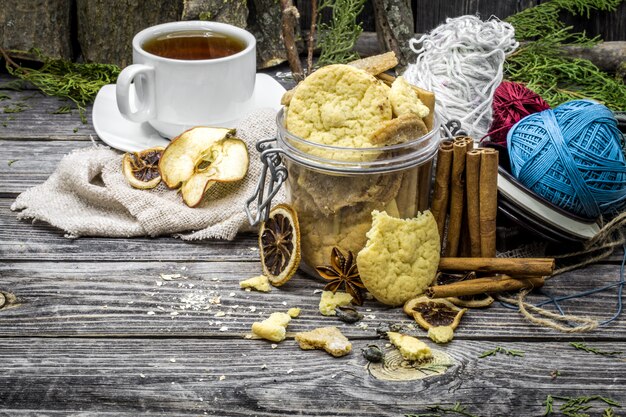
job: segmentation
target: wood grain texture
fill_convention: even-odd
[[[148,27],[162,23],[180,20],[183,8],[183,0],[163,2],[158,0],[116,0],[114,5],[108,0],[76,0],[76,16],[77,34],[83,57],[86,62],[109,63],[123,67],[132,64],[132,40],[135,34]]]
[[[89,238],[71,239],[64,237],[64,232],[44,223],[33,223],[29,220],[17,220],[17,213],[9,211],[13,199],[0,199],[0,259],[7,261],[39,260],[44,261],[66,260],[77,261],[104,261],[121,262],[137,260],[150,261],[179,261],[208,260],[242,262],[258,259],[257,249],[258,245],[257,236],[251,233],[241,234],[234,241],[216,240],[186,242],[170,237],[122,239],[118,238]]]
[[[0,198],[0,253],[6,260],[21,261],[53,260],[90,261],[124,261],[130,252],[136,260],[153,261],[176,261],[213,259],[223,261],[244,261],[257,258],[254,249],[258,246],[256,234],[242,233],[233,241],[213,241],[183,242],[178,239],[164,237],[158,238],[136,238],[132,239],[110,238],[87,238],[71,239],[65,238],[62,231],[44,223],[33,223],[28,220],[17,220],[17,213],[9,211],[14,198]],[[622,261],[623,252],[620,248],[611,256],[602,262],[615,267]]]
[[[98,138],[91,124],[91,105],[86,109],[85,116],[88,123],[82,123],[79,112],[71,102],[54,97],[48,97],[35,90],[14,91],[8,90],[0,90],[11,99],[0,101],[0,139],[7,141],[40,140],[58,140],[89,141],[91,137]],[[6,108],[21,104],[27,106],[23,111],[16,113],[6,113]],[[70,114],[54,114],[60,107],[68,105],[73,108]],[[0,85],[4,79],[0,77]]]
[[[3,0],[0,6],[0,47],[5,49],[28,50],[32,48],[39,48],[43,54],[56,58],[73,59],[74,55],[71,39],[72,15],[72,0],[33,0],[26,2],[19,0]]]
[[[478,14],[481,18],[486,19],[493,15],[503,19],[510,15],[537,4],[536,0],[501,0],[497,1],[489,0],[454,0],[433,2],[428,0],[416,0],[415,15],[415,31],[418,33],[425,33],[430,31],[440,24],[444,23],[447,18],[451,18],[469,14]]]
[[[256,340],[185,339],[156,339],[142,340],[1,338],[0,343],[0,361],[3,365],[3,377],[0,381],[0,396],[3,400],[3,412],[15,415],[62,412],[66,415],[108,415],[179,415],[260,416],[281,415],[322,416],[395,416],[426,411],[426,406],[441,404],[449,407],[458,400],[474,414],[484,416],[537,416],[543,414],[546,395],[576,396],[598,394],[622,401],[626,398],[626,362],[613,357],[590,358],[590,354],[578,351],[565,343],[498,343],[501,347],[525,351],[525,357],[498,355],[479,359],[480,354],[495,347],[493,342],[455,341],[440,348],[453,359],[453,365],[443,374],[416,381],[392,382],[377,380],[368,373],[366,360],[360,355],[360,349],[373,340],[353,340],[353,353],[338,360],[320,351],[301,351],[292,340],[284,341],[273,350],[268,342]],[[625,348],[611,343],[594,343],[600,349]],[[591,415],[601,415],[600,407],[595,403]],[[557,369],[561,374],[554,380],[549,374]],[[382,346],[385,341],[373,341]]]
[[[302,307],[302,316],[290,327],[290,331],[310,330],[319,326],[336,325],[351,337],[370,338],[376,336],[376,329],[395,323],[402,324],[407,331],[424,336],[424,332],[399,308],[391,308],[370,300],[361,310],[366,315],[361,324],[344,324],[334,317],[321,316],[318,310],[320,291],[324,283],[299,272],[287,284],[268,293],[248,292],[239,289],[238,281],[261,274],[260,261],[251,258],[247,261],[226,262],[206,258],[201,262],[189,260],[182,262],[140,262],[130,254],[123,262],[4,262],[0,264],[0,291],[13,295],[18,300],[1,309],[2,334],[6,336],[36,336],[57,337],[61,336],[188,337],[240,337],[249,332],[251,325],[275,311],[285,311],[291,307]],[[467,312],[454,336],[459,339],[544,340],[564,340],[567,335],[528,323],[515,311],[494,303],[490,308]],[[544,289],[554,296],[566,295],[616,282],[615,266],[597,265],[570,273],[547,283]],[[590,316],[601,320],[610,317],[615,312],[615,289],[596,294],[593,298],[562,303],[567,313]],[[595,338],[626,340],[626,321],[620,320],[589,335]],[[161,274],[180,274],[188,278],[168,281],[161,278]],[[530,302],[546,299],[538,296],[529,298]]]

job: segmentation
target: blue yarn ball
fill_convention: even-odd
[[[527,116],[514,125],[507,135],[507,141],[512,173],[522,184],[540,196],[558,206],[574,214],[593,219],[603,214],[614,214],[624,208],[626,201],[626,163],[621,144],[622,137],[612,112],[605,106],[590,100],[573,100],[557,107]]]

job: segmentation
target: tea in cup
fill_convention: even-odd
[[[118,77],[116,89],[117,104],[121,114],[132,122],[147,122],[164,137],[171,138],[194,126],[203,125],[231,126],[240,114],[245,114],[251,105],[256,75],[256,41],[253,35],[243,29],[223,23],[198,21],[183,21],[163,24],[144,29],[133,38],[133,64],[123,69]]]

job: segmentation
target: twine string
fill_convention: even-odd
[[[503,64],[506,56],[514,51],[520,44],[514,40],[514,27],[493,17],[484,22],[475,16],[468,15],[449,19],[431,32],[409,42],[411,48],[417,55],[416,63],[409,65],[403,76],[408,82],[435,93],[437,107],[435,111],[444,124],[450,120],[459,120],[468,135],[477,138],[483,137],[488,131],[492,116],[491,106],[494,92],[503,79]]]

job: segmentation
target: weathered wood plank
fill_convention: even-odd
[[[13,199],[0,199],[0,258],[6,261],[39,260],[106,261],[126,261],[130,260],[155,261],[211,260],[230,261],[243,261],[258,260],[258,243],[256,234],[240,234],[234,241],[214,240],[191,242],[184,242],[178,239],[164,237],[158,238],[135,238],[131,239],[111,238],[89,238],[71,239],[65,238],[62,231],[46,224],[17,219],[16,214],[9,209]]]
[[[60,262],[0,263],[0,290],[13,295],[18,300],[0,310],[3,336],[116,336],[137,337],[160,336],[195,337],[241,337],[249,332],[251,324],[275,311],[284,311],[291,307],[300,307],[303,315],[290,326],[290,331],[309,330],[318,326],[337,325],[347,334],[354,337],[376,337],[376,328],[398,322],[417,334],[425,335],[422,330],[410,328],[415,323],[398,308],[392,309],[371,300],[361,310],[366,316],[360,324],[344,324],[334,317],[321,316],[318,309],[320,295],[315,293],[324,284],[299,272],[289,283],[269,293],[247,292],[239,289],[238,281],[260,274],[260,262],[224,262],[205,258],[206,262],[130,262],[133,256],[129,254],[124,262]],[[495,303],[489,309],[468,311],[455,335],[458,339],[563,340],[567,335],[527,323],[517,312]],[[546,290],[555,296],[573,293],[616,282],[615,266],[597,265],[568,275],[546,284]],[[615,289],[588,298],[562,304],[566,312],[602,319],[610,317],[615,309]],[[626,320],[622,318],[607,327],[587,335],[591,339],[626,340]],[[188,278],[171,281],[163,280],[159,274],[179,274]]]
[[[71,40],[72,14],[72,0],[40,0],[25,2],[18,0],[3,0],[0,10],[0,47],[7,49],[28,50],[32,48],[39,48],[45,55],[57,58],[74,59]]]
[[[42,222],[34,223],[28,220],[17,220],[17,213],[9,211],[14,198],[0,198],[0,258],[16,261],[59,260],[86,261],[118,261],[126,259],[130,252],[136,261],[159,261],[198,260],[214,259],[228,261],[257,259],[257,255],[253,250],[257,245],[257,235],[240,233],[234,241],[223,241],[215,240],[184,243],[178,239],[164,237],[156,238],[135,238],[131,239],[113,238],[87,238],[71,239],[65,238],[62,231]],[[616,264],[622,262],[623,252],[620,247],[613,255],[602,262],[612,264],[617,274]]]
[[[42,183],[53,173],[62,157],[74,150],[93,146],[92,141],[40,141],[22,140],[8,141],[0,140],[0,146],[3,150],[0,154],[0,195],[16,195],[35,185]],[[98,139],[97,144],[103,144]]]
[[[0,137],[6,141],[47,140],[57,140],[90,141],[90,136],[97,140],[97,136],[91,124],[91,106],[84,112],[88,123],[82,123],[79,112],[73,103],[54,97],[49,97],[32,90],[15,91],[7,90],[0,90],[4,94],[10,97],[10,99],[0,101]],[[61,114],[54,114],[60,107],[69,105],[72,109],[71,113]],[[7,112],[7,108],[13,108],[17,105],[25,105],[22,111],[14,113]]]
[[[282,342],[277,349],[271,349],[268,342],[255,340],[157,339],[144,340],[1,338],[0,343],[0,361],[3,365],[0,394],[3,399],[3,412],[13,415],[43,414],[86,415],[178,415],[261,416],[289,415],[316,416],[395,416],[426,411],[427,406],[440,404],[448,407],[459,401],[475,416],[539,416],[545,409],[543,404],[548,394],[564,396],[601,395],[623,402],[626,397],[626,362],[612,357],[596,357],[576,350],[566,343],[498,343],[502,348],[524,350],[526,356],[514,358],[502,354],[479,359],[481,353],[496,346],[494,342],[456,341],[442,348],[452,359],[453,363],[444,374],[407,382],[380,381],[369,374],[366,361],[359,351],[373,340],[354,341],[353,353],[338,360],[318,351],[301,351],[292,340]],[[609,350],[626,347],[607,343],[594,343],[598,348]],[[592,415],[599,415],[604,407],[593,402]],[[555,380],[550,375],[556,369],[560,374]]]
[[[414,8],[415,22],[415,31],[419,33],[425,33],[430,31],[440,24],[445,22],[446,18],[451,18],[469,14],[479,14],[481,18],[486,19],[493,15],[503,19],[510,15],[537,4],[536,0],[510,0],[500,1],[478,0],[458,0],[432,3],[432,1],[424,0],[416,0],[416,7]]]

